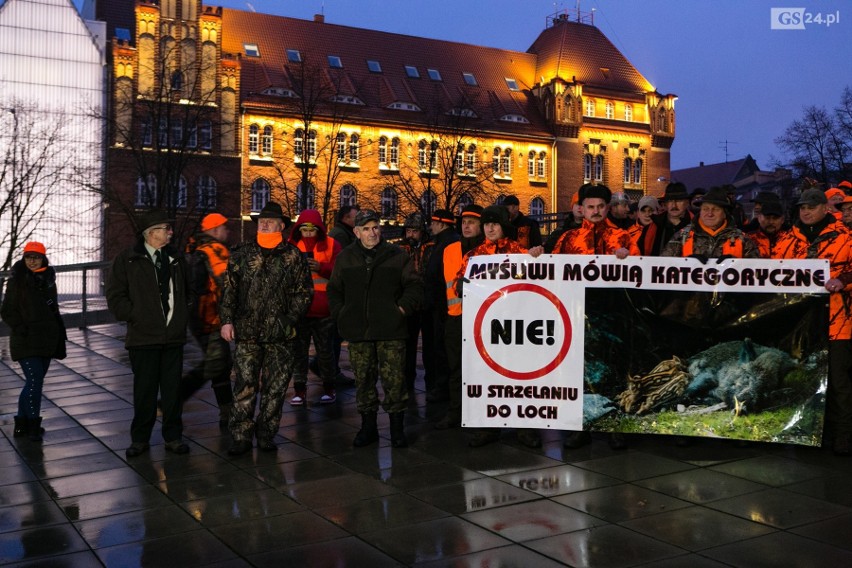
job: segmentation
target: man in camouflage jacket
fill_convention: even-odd
[[[259,449],[272,452],[277,448],[273,440],[278,430],[284,398],[293,369],[296,325],[312,303],[313,287],[309,266],[298,249],[284,241],[281,232],[286,225],[280,205],[269,202],[258,216],[258,232],[256,241],[244,242],[232,251],[224,281],[223,294],[220,306],[221,334],[226,341],[236,340],[235,365],[234,404],[229,423],[233,444],[227,452],[232,456],[250,451],[252,435],[256,434]],[[253,419],[258,387],[262,388],[259,413],[256,424]]]

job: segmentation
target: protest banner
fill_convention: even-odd
[[[463,297],[463,425],[477,427],[505,427],[613,431],[723,437],[817,445],[821,440],[827,367],[827,260],[726,259],[705,264],[691,258],[546,255],[535,258],[523,254],[473,257],[468,265]]]

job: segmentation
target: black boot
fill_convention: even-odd
[[[354,447],[361,447],[369,445],[378,441],[379,437],[377,427],[377,413],[374,412],[361,413],[362,421],[362,425],[353,442]]]
[[[29,420],[24,416],[14,416],[14,422],[15,424],[13,433],[14,437],[20,437],[24,436],[28,434],[28,430]]]
[[[404,430],[404,412],[398,412],[389,414],[390,422],[390,427],[391,443],[394,448],[401,448],[409,446]]]
[[[42,417],[36,417],[38,418],[29,419],[28,428],[28,436],[31,441],[42,441],[43,438],[42,435],[44,431],[41,427]]]

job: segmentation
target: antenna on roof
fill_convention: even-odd
[[[719,144],[720,144],[719,149],[724,148],[725,154],[725,163],[727,163],[728,162],[729,154],[728,148],[729,144],[736,144],[739,142],[730,141],[726,139],[724,141],[720,141]]]

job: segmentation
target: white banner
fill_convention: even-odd
[[[583,422],[585,288],[620,288],[693,292],[733,292],[817,294],[825,293],[824,284],[829,277],[829,263],[823,260],[727,259],[718,263],[712,258],[706,265],[692,258],[635,257],[619,260],[612,256],[544,255],[534,259],[528,255],[492,255],[472,258],[468,265],[463,296],[463,425],[467,427],[512,427],[580,430]]]

